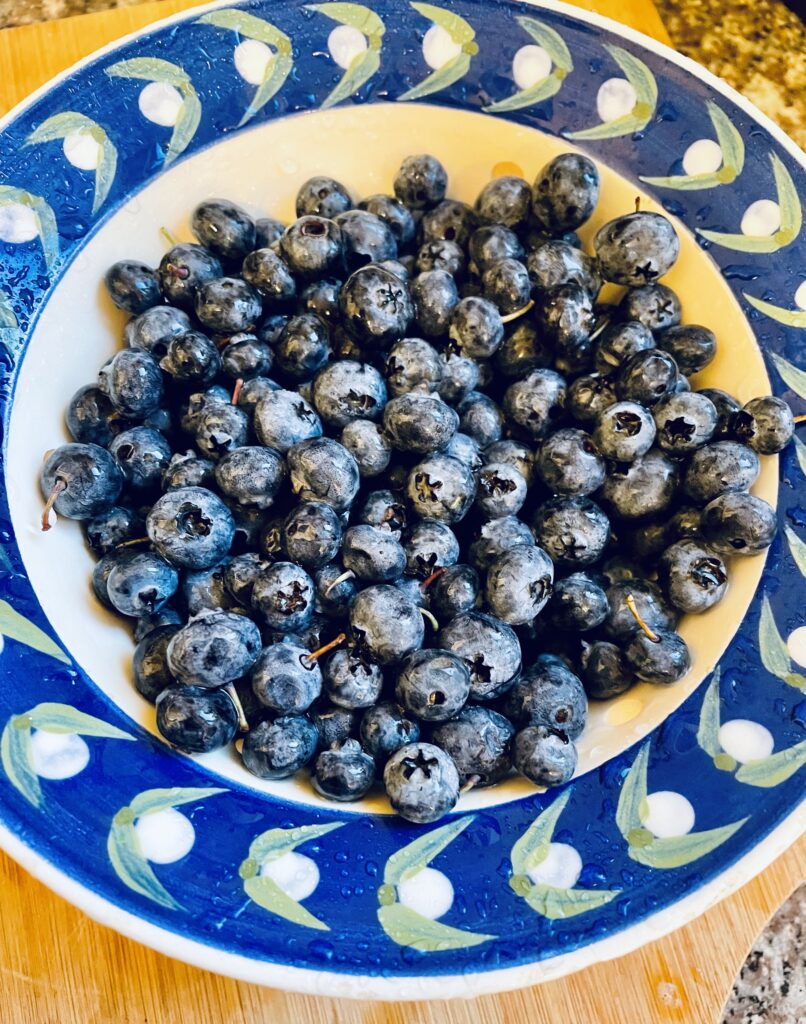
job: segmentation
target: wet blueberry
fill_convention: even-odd
[[[306,313],[296,315],[290,318],[284,327],[274,348],[275,366],[279,373],[293,382],[308,381],[327,363],[331,355],[330,333],[327,324],[315,314]]]
[[[656,631],[651,639],[641,630],[637,630],[627,644],[624,653],[627,663],[640,678],[648,682],[663,685],[670,685],[682,678],[688,672],[691,663],[689,649],[680,635],[674,632]]]
[[[604,625],[604,631],[609,638],[615,641],[622,642],[629,638],[637,627],[636,614],[652,630],[666,631],[674,629],[677,619],[676,613],[667,603],[659,587],[649,580],[637,578],[615,581],[606,589],[609,609]]]
[[[623,401],[614,403],[601,412],[597,418],[593,439],[599,451],[607,458],[622,463],[631,462],[647,453],[654,443],[656,432],[656,425],[652,415],[647,409],[635,402]]]
[[[365,588],[359,592],[349,609],[349,617],[351,632],[360,652],[381,665],[388,665],[399,661],[422,646],[424,635],[423,618],[418,607],[393,586],[385,585],[376,585]]]
[[[675,454],[685,454],[703,446],[711,439],[716,428],[717,420],[717,411],[710,399],[698,392],[685,392],[663,398],[653,406],[653,415],[657,429],[657,442],[664,451]]]
[[[350,360],[343,360],[329,364],[316,375],[313,386],[313,403],[320,417],[328,427],[341,429],[356,419],[378,419],[387,401],[386,385],[380,373],[371,365]]]
[[[549,555],[556,566],[571,570],[593,564],[601,557],[610,537],[610,526],[608,518],[599,506],[587,497],[558,497],[545,502],[536,509],[532,524],[536,541]]]
[[[176,633],[168,645],[167,654],[169,668],[176,679],[183,684],[212,688],[220,686],[246,675],[255,663],[262,647],[259,630],[252,620],[243,615],[221,610],[203,611]]]
[[[438,635],[438,642],[441,648],[451,651],[467,663],[471,679],[471,695],[474,700],[489,700],[506,692],[513,684],[518,675],[521,665],[521,650],[517,636],[511,627],[490,615],[474,611],[458,615],[441,629]]]
[[[411,743],[402,747],[391,756],[384,770],[384,784],[392,806],[399,815],[409,821],[422,824],[437,820],[454,807],[459,797],[459,777],[452,759],[440,748],[428,743]]]
[[[566,383],[564,378],[551,369],[538,369],[508,387],[503,398],[503,408],[508,417],[531,437],[541,439],[563,414],[566,394]]]
[[[639,352],[655,348],[655,339],[650,329],[637,321],[624,321],[610,326],[604,331],[597,343],[595,355],[595,370],[605,374],[617,371],[627,359]]]
[[[598,171],[594,163],[583,154],[565,153],[553,158],[538,174],[532,189],[532,212],[543,229],[552,234],[573,230],[582,225],[592,214],[598,201],[600,184]]]
[[[177,631],[177,626],[167,625],[155,628],[139,641],[133,654],[133,674],[135,686],[139,693],[153,704],[160,694],[169,687],[177,685],[167,663],[167,647],[172,637]]]
[[[513,761],[515,769],[537,785],[550,787],[564,784],[571,779],[576,769],[577,759],[576,748],[564,732],[551,730],[540,724],[526,728],[516,734],[513,743]]]
[[[203,487],[184,487],[164,494],[154,505],[147,516],[146,525],[148,535],[155,548],[169,563],[178,567],[196,570],[208,568],[218,563],[228,553],[235,531],[235,523],[229,510],[219,497]]]
[[[272,721],[263,721],[249,731],[244,738],[242,757],[245,767],[257,777],[267,779],[289,778],[311,761],[316,752],[319,735],[317,728],[307,717],[299,715],[284,715]]]
[[[156,724],[161,735],[172,745],[182,751],[190,753],[206,753],[225,746],[233,740],[238,728],[238,713],[230,696],[224,690],[209,690],[198,685],[165,688],[156,699]]]
[[[273,249],[263,248],[249,253],[243,261],[241,275],[263,298],[266,309],[281,309],[292,302],[296,296],[296,284],[294,278],[284,260]]]
[[[446,194],[448,177],[444,167],[435,157],[425,154],[406,157],[401,164],[394,181],[394,192],[399,201],[411,209],[424,209],[434,206],[443,200]]]
[[[342,232],[344,261],[349,272],[370,263],[379,263],[386,260],[394,260],[397,256],[397,243],[391,228],[384,220],[365,210],[355,209],[339,214],[335,219]]]
[[[659,349],[652,349],[634,354],[623,363],[617,375],[617,390],[620,399],[634,402],[647,407],[674,392],[678,374],[677,367],[671,355]]]
[[[476,491],[475,506],[485,519],[496,519],[517,514],[526,499],[527,491],[527,483],[519,469],[505,463],[492,462],[486,465],[476,473]]]
[[[342,802],[360,799],[368,792],[375,778],[375,764],[372,758],[363,752],[358,742],[353,739],[348,739],[341,744],[335,744],[328,750],[323,751],[319,754],[312,775],[312,783],[317,792],[329,799]]]
[[[167,350],[168,344],[173,337],[183,334],[193,328],[190,319],[183,310],[170,306],[154,306],[128,322],[124,329],[124,341],[129,347],[141,349],[150,353],[160,359]]]
[[[194,451],[190,450],[183,453],[174,453],[163,471],[162,480],[162,488],[165,492],[188,487],[202,487],[209,488],[213,481],[215,464],[210,460],[199,457]]]
[[[540,725],[563,732],[572,740],[580,736],[584,728],[587,712],[587,700],[581,681],[566,665],[561,659],[553,655],[541,655],[531,667],[525,672],[508,693],[504,702],[505,713],[515,725],[521,727]]]
[[[485,572],[496,558],[505,551],[524,544],[534,544],[534,537],[527,524],[514,516],[506,516],[501,518],[490,520],[482,524],[478,531],[478,534],[469,547],[469,560],[479,572]]]
[[[471,391],[459,401],[456,408],[459,415],[459,428],[463,433],[471,438],[481,447],[485,447],[501,438],[504,427],[504,417],[498,405],[490,398],[481,392]]]
[[[359,209],[368,211],[385,222],[389,227],[399,246],[407,246],[414,238],[416,227],[414,219],[408,206],[404,205],[400,200],[384,194],[375,194],[361,200],[358,205]]]
[[[597,700],[607,700],[626,692],[636,681],[635,674],[628,664],[620,647],[607,641],[598,641],[590,646],[583,656],[582,681],[589,698]]]
[[[792,437],[795,427],[793,415],[788,405],[780,399],[773,396],[766,396],[753,399],[734,415],[731,423],[733,435],[740,441],[748,445],[761,455],[777,454],[788,444]]]
[[[322,425],[319,416],[308,402],[295,391],[283,390],[276,390],[264,395],[256,404],[254,414],[255,431],[262,444],[285,454],[294,446],[309,439],[320,437],[322,433]]]
[[[760,468],[759,456],[746,445],[733,441],[724,440],[705,445],[693,453],[686,469],[683,485],[684,492],[697,503],[704,504],[729,491],[747,491],[757,479]]]
[[[476,387],[480,378],[480,364],[469,357],[464,356],[447,349],[440,354],[442,377],[438,390],[440,396],[446,403],[455,404],[459,402]]]
[[[195,312],[198,319],[204,327],[215,333],[230,334],[247,330],[254,326],[261,316],[262,302],[259,293],[247,282],[239,278],[223,277],[207,281],[198,288],[195,301]]]
[[[299,566],[293,563],[277,561],[261,571],[253,583],[252,604],[268,627],[277,632],[290,633],[299,631],[309,623],[314,611],[314,584],[309,575]]]
[[[42,520],[42,529],[49,529],[48,513],[52,507],[58,515],[73,519],[90,519],[110,509],[119,497],[124,481],[117,463],[105,449],[93,444],[70,443],[61,446],[49,454],[42,468],[39,479],[41,492],[47,503]]]
[[[205,282],[222,277],[223,269],[220,261],[212,252],[202,246],[191,243],[181,243],[174,246],[163,256],[157,272],[162,291],[168,301],[183,310],[190,312],[194,310],[197,291]]]
[[[499,310],[493,303],[484,298],[472,296],[460,300],[452,314],[449,330],[449,335],[454,346],[461,355],[476,359],[485,359],[493,355],[503,340],[504,327]]]
[[[139,552],[113,566],[106,580],[106,592],[110,603],[120,614],[135,617],[152,614],[160,609],[176,592],[179,580],[176,570],[157,555],[150,552]]]
[[[492,614],[504,622],[515,625],[525,624],[535,618],[545,606],[551,594],[554,575],[553,563],[545,551],[533,545],[514,546],[500,555],[493,561],[488,570],[485,593],[487,604]]]
[[[577,572],[554,582],[552,597],[546,610],[546,617],[558,628],[570,631],[585,632],[601,625],[607,617],[609,610],[609,603],[602,581],[585,572]]]
[[[367,709],[362,716],[360,727],[361,742],[364,750],[379,762],[385,762],[389,757],[406,744],[417,743],[420,733],[419,724],[412,716],[407,715],[405,709],[391,702],[380,702]]]
[[[99,386],[109,399],[117,412],[125,417],[133,419],[141,419],[158,408],[163,396],[163,380],[159,367],[152,357],[144,351],[132,349],[121,350],[103,366],[99,373]]]
[[[689,376],[699,372],[712,362],[716,354],[716,337],[710,329],[697,325],[675,325],[658,333],[657,344],[672,355],[681,373]]]
[[[197,331],[190,330],[171,338],[167,345],[165,354],[160,360],[159,366],[178,383],[202,388],[211,384],[221,369],[221,358],[215,345],[207,336]]]
[[[342,265],[344,242],[341,228],[334,220],[318,216],[308,215],[301,217],[286,229],[280,240],[281,254],[293,273],[305,280],[323,276],[333,272],[338,272]]]
[[[726,557],[735,555],[748,556],[757,554],[769,547],[777,531],[775,511],[765,500],[736,490],[721,495],[710,502],[704,509],[702,523],[703,534],[707,544],[719,554]]]
[[[635,287],[655,282],[669,271],[676,261],[679,253],[679,239],[671,222],[661,214],[641,211],[611,220],[598,230],[594,240],[594,246],[601,270],[605,279],[614,283]]]
[[[193,212],[191,219],[191,228],[198,241],[222,260],[230,263],[242,260],[255,245],[255,223],[248,213],[236,204],[224,199],[210,199],[198,205]]]
[[[475,496],[475,482],[471,471],[456,459],[444,455],[436,454],[425,459],[414,467],[409,474],[406,485],[406,493],[415,513],[422,518],[435,519],[448,524],[459,522],[469,510]]]
[[[321,501],[332,506],[339,513],[349,508],[358,490],[360,477],[356,462],[344,446],[331,439],[318,437],[299,442],[288,451],[287,462],[292,488],[300,501]]]
[[[262,650],[254,664],[251,677],[254,695],[262,705],[280,714],[297,714],[307,710],[320,695],[322,688],[322,674],[317,661],[308,658],[310,652],[292,642],[270,644]]]
[[[406,565],[406,553],[399,541],[390,532],[374,526],[364,524],[351,527],[345,532],[342,548],[342,559],[345,569],[352,571],[359,580],[370,583],[390,582],[401,576]]]
[[[339,619],[344,617],[357,592],[357,588],[351,576],[346,577],[343,567],[337,563],[330,563],[315,573],[316,594],[315,599],[315,608],[317,612],[328,617]]]
[[[460,784],[463,786],[472,780],[474,786],[486,786],[495,784],[508,775],[512,767],[511,746],[514,730],[513,726],[505,717],[489,708],[477,705],[471,705],[464,708],[451,720],[442,723],[432,732],[432,741],[452,758],[459,774]]]
[[[659,580],[671,604],[683,613],[700,613],[721,600],[727,588],[728,578],[725,564],[716,553],[689,539],[680,541],[666,549],[660,559],[658,565]]]
[[[126,260],[115,263],[106,273],[105,278],[106,288],[115,306],[135,315],[141,314],[150,308],[162,303],[162,297],[158,275],[152,268],[139,261]]]
[[[404,337],[414,314],[414,310],[407,284],[386,269],[373,265],[369,265],[356,270],[346,281],[340,293],[340,309],[345,329],[360,344],[372,349],[382,349],[388,347],[392,342]]]
[[[594,424],[600,414],[617,401],[614,378],[601,374],[596,373],[580,375],[567,388],[566,406],[567,410],[575,420],[587,426]]]
[[[392,446],[382,429],[377,423],[366,419],[356,419],[347,424],[344,428],[339,439],[341,444],[354,457],[362,478],[379,476],[388,468],[392,455]]]
[[[296,197],[296,216],[314,215],[326,218],[334,218],[339,214],[351,209],[353,205],[350,195],[344,185],[332,178],[325,176],[316,176],[309,179],[301,185]]]
[[[446,272],[455,277],[462,277],[465,267],[465,259],[464,250],[456,242],[443,239],[428,242],[421,246],[417,254],[415,266],[418,273],[430,272],[436,269]]]
[[[600,491],[600,498],[613,514],[625,520],[635,520],[661,514],[671,505],[677,488],[679,473],[677,464],[660,451],[653,449],[630,463],[620,464],[609,473]]]
[[[195,430],[195,444],[200,453],[207,458],[216,461],[235,449],[246,445],[249,431],[249,421],[245,411],[230,404],[216,404],[203,411],[198,417]]]
[[[605,464],[596,446],[595,439],[582,430],[574,428],[563,428],[553,433],[543,442],[538,451],[535,466],[538,475],[548,490],[556,494],[577,496],[591,494],[603,484],[606,475]]]

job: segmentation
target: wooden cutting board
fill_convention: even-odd
[[[806,875],[806,841],[804,837],[758,878],[684,928],[625,957],[531,989],[469,1001],[408,1004],[363,1003],[298,996],[229,980],[170,960],[100,926],[37,882],[7,857],[0,853],[0,968],[3,1024],[287,1024],[522,1024],[716,1024],[739,967],[767,919]],[[194,0],[165,1],[0,31],[0,116],[48,79],[99,47],[171,13],[194,6]],[[651,0],[577,0],[578,6],[610,16],[666,43],[670,39]]]

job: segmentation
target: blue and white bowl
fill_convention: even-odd
[[[0,497],[0,761],[0,844],[37,876],[93,916],[170,955],[248,980],[311,992],[394,999],[475,994],[532,983],[626,951],[687,921],[769,863],[803,829],[806,750],[806,446],[798,441],[778,459],[767,459],[756,492],[777,505],[780,530],[767,558],[738,560],[726,600],[682,629],[696,654],[690,675],[671,689],[642,686],[595,708],[581,742],[579,775],[561,791],[538,792],[521,780],[463,797],[454,815],[437,827],[414,827],[393,816],[380,797],[348,809],[324,803],[303,783],[262,783],[246,774],[231,750],[192,761],[171,751],[155,734],[152,710],[130,685],[130,633],[97,606],[87,584],[92,563],[75,523],[42,535],[36,475],[43,451],[65,436],[62,415],[68,398],[116,348],[123,323],[98,284],[108,264],[126,255],[157,263],[165,247],[159,226],[189,238],[186,216],[201,198],[225,194],[257,213],[289,218],[298,184],[314,172],[333,173],[358,194],[383,191],[404,154],[431,150],[450,168],[453,195],[470,200],[502,161],[533,175],[555,153],[578,145],[602,167],[603,199],[585,237],[635,199],[677,218],[683,250],[669,281],[684,298],[686,319],[716,330],[720,355],[701,377],[745,399],[770,390],[805,412],[806,250],[799,197],[806,195],[806,158],[779,130],[717,79],[659,44],[599,17],[559,4],[446,0],[439,6],[388,0],[370,4],[258,0],[196,9],[106,49],[39,91],[0,124],[0,338],[2,349],[3,488]]]

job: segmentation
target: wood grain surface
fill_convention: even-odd
[[[504,995],[447,1003],[364,1003],[299,996],[232,981],[168,959],[94,922],[33,879],[5,855],[0,854],[0,1021],[4,1024],[337,1024],[581,1024],[716,1024],[737,971],[761,927],[806,873],[806,838],[800,840],[759,877],[686,927],[616,961],[595,966],[564,979]],[[167,0],[0,32],[0,116],[52,76],[94,50],[161,17],[195,5],[192,0]],[[578,0],[579,6],[605,14],[668,43],[668,36],[651,0]]]

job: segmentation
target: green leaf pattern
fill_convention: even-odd
[[[507,98],[487,106],[483,109],[489,113],[502,113],[531,106],[544,101],[557,93],[561,87],[563,82],[573,69],[572,57],[564,40],[556,31],[533,17],[520,15],[516,20],[532,39],[548,53],[552,61],[552,68],[549,74],[537,82]]]
[[[641,181],[654,186],[686,191],[700,190],[733,183],[743,170],[745,155],[744,145],[741,135],[721,108],[711,101],[707,102],[707,107],[722,154],[722,166],[715,171],[686,175],[677,175],[665,177],[639,177]]]
[[[395,886],[412,877],[425,867],[463,831],[473,821],[473,815],[451,821],[446,825],[430,831],[393,854],[387,861],[384,872],[384,883]]]
[[[613,138],[636,133],[646,128],[655,112],[658,94],[656,81],[646,64],[634,55],[620,47],[608,44],[605,48],[620,68],[635,91],[636,101],[631,111],[611,121],[601,123],[590,128],[567,134],[568,138],[576,140],[597,140]]]
[[[697,741],[702,750],[713,758],[719,757],[721,750],[719,740],[720,718],[720,670],[717,668],[707,689],[702,704],[697,735]]]
[[[53,269],[59,257],[59,236],[55,216],[51,207],[43,198],[13,186],[0,184],[0,208],[11,205],[18,205],[26,206],[33,214],[45,261],[48,271]]]
[[[92,214],[96,214],[108,195],[115,177],[117,166],[117,150],[105,131],[97,122],[78,112],[68,111],[53,115],[36,128],[27,138],[26,145],[35,145],[63,139],[70,135],[87,135],[97,144],[99,151],[99,159],[95,174],[95,187]]]
[[[776,626],[769,601],[766,594],[763,598],[759,624],[759,651],[762,663],[769,673],[776,676],[789,685],[801,690],[806,690],[806,676],[793,671],[792,664],[786,646]]]
[[[418,84],[398,97],[398,101],[409,101],[419,99],[447,88],[462,78],[468,72],[472,59],[478,52],[478,45],[475,41],[475,30],[465,19],[447,10],[430,4],[414,2],[410,4],[419,14],[444,30],[455,44],[461,47],[461,51],[441,67],[436,69]]]
[[[353,28],[365,35],[367,43],[367,49],[355,55],[338,83],[321,105],[322,109],[327,109],[345,100],[363,86],[379,70],[381,62],[382,40],[385,33],[385,25],[376,13],[361,4],[338,2],[324,4],[310,5],[309,9],[323,14],[335,21]]]

